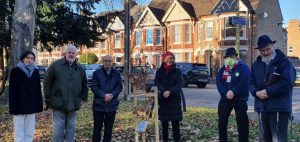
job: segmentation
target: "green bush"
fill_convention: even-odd
[[[81,54],[79,57],[79,63],[83,63],[94,64],[98,62],[98,57],[93,53],[83,53],[85,54]]]

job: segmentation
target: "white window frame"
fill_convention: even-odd
[[[200,43],[203,39],[203,27],[201,26],[204,26],[200,23],[198,23],[197,26],[198,26],[197,29],[197,34],[198,32],[197,37],[197,42]]]
[[[185,24],[185,43],[191,43],[191,27],[189,23]],[[187,41],[187,39],[188,39],[188,40]]]
[[[238,27],[236,26],[227,26],[228,18],[230,17],[226,17],[225,19],[224,32],[224,39],[227,40],[236,40],[236,36],[233,36],[227,37],[227,33],[226,35],[227,32],[227,29],[235,29]],[[246,24],[245,26],[241,26],[242,31],[243,31],[241,35],[240,33],[240,39],[246,39],[246,31],[247,33],[246,28]],[[233,33],[236,33],[236,29],[235,32]]]
[[[213,21],[209,20],[211,21],[206,21],[205,24],[205,40],[212,40],[213,38],[214,33],[213,32],[213,23],[214,25]],[[211,31],[211,37],[208,37],[209,33],[208,30],[209,32],[208,28],[212,29],[211,30],[210,33]],[[207,25],[210,24],[212,25]]]
[[[177,62],[182,62],[182,53],[174,53],[175,58]]]
[[[189,52],[185,52],[185,62],[191,62],[191,53]],[[187,57],[188,54],[188,59]]]
[[[173,44],[180,44],[182,41],[181,37],[182,37],[181,33],[182,35],[182,25],[174,25],[172,26],[173,28],[173,34],[172,32],[173,36]]]
[[[151,45],[149,46],[153,45],[153,29],[146,29],[146,46],[148,46]],[[147,33],[150,32],[151,32],[151,35]],[[149,40],[150,40],[152,41],[148,43]],[[149,37],[149,35],[150,35],[150,36]]]
[[[140,47],[141,46],[141,31],[136,31],[135,39],[136,38],[136,44],[135,47]],[[138,33],[139,33],[139,36]],[[138,40],[138,39],[140,39]],[[138,42],[139,41],[139,42]]]
[[[162,45],[161,31],[160,29],[156,29],[156,45]],[[157,34],[158,32],[159,34],[160,35]],[[158,42],[159,40],[159,44]]]
[[[121,35],[122,34],[119,33],[115,34],[115,48],[121,48]],[[117,36],[119,36],[119,41],[117,40]]]
[[[105,41],[102,41],[101,43],[101,47],[102,49],[106,49],[106,45]],[[104,45],[104,46],[103,47],[103,45]]]

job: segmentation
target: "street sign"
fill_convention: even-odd
[[[232,24],[235,25],[246,25],[246,19],[243,17],[233,16],[232,19]]]

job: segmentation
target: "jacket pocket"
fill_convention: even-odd
[[[56,89],[55,90],[51,96],[51,106],[54,108],[62,108],[64,104],[64,100],[63,98],[61,89],[58,88]]]

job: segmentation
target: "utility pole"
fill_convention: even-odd
[[[130,87],[128,75],[129,75],[129,56],[130,38],[130,5],[129,0],[124,0],[125,16],[125,36],[124,41],[125,45],[124,52],[124,69],[125,85],[124,100],[130,100]]]
[[[238,58],[240,58],[240,31],[241,27],[238,23],[236,26],[236,49],[238,54]],[[237,0],[237,10],[236,14],[238,18],[240,15],[240,8],[239,10],[240,4],[239,5],[240,1],[241,0]]]

